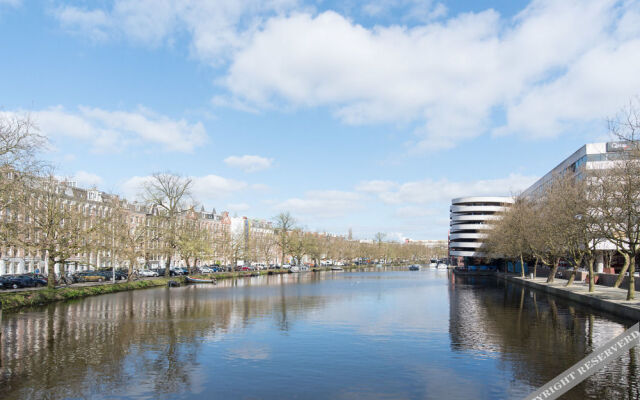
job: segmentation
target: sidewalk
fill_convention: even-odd
[[[550,284],[546,282],[547,278],[541,278],[529,279],[513,275],[499,274],[498,277],[562,297],[629,319],[640,321],[640,293],[636,292],[636,299],[632,301],[626,301],[627,290],[617,288],[595,285],[595,292],[589,292],[588,283],[574,282],[570,287],[565,287],[567,280],[556,278],[554,282]]]

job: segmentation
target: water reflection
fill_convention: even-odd
[[[489,277],[453,277],[450,281],[450,326],[452,350],[465,353],[471,351],[485,353],[500,360],[499,368],[513,372],[513,377],[518,383],[513,386],[523,388],[515,391],[524,396],[550,380],[606,342],[631,326],[634,322],[594,313],[578,304]],[[640,394],[637,378],[640,373],[637,364],[637,354],[632,351],[573,389],[563,397],[567,399],[638,398]]]
[[[446,271],[429,270],[420,272],[314,273],[266,276],[219,282],[218,287],[200,285],[169,289],[163,288],[107,295],[5,315],[2,327],[0,382],[3,399],[78,398],[350,398],[482,398],[493,399],[523,397],[631,323],[590,313],[578,306],[491,279],[449,280]],[[637,398],[638,354],[632,353],[573,390],[568,398]]]

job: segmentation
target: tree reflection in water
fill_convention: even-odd
[[[632,323],[607,317],[553,297],[493,279],[449,279],[440,271],[422,271],[416,274],[375,271],[368,273],[289,274],[223,281],[216,287],[201,285],[133,291],[56,304],[4,316],[0,356],[0,383],[2,399],[112,398],[124,396],[142,398],[210,398],[213,390],[218,397],[300,397],[333,398],[337,397],[442,398],[477,396],[490,399],[522,397],[559,373]],[[638,394],[638,354],[634,351],[571,391],[567,398],[636,398]]]
[[[470,277],[452,276],[449,288],[451,315],[449,328],[454,350],[460,352],[478,350],[490,353],[501,360],[502,368],[515,369],[514,376],[524,385],[535,389],[547,382],[590,353],[599,346],[631,326],[633,322],[601,314],[574,303],[491,277]],[[632,352],[608,366],[567,393],[562,399],[584,399],[621,398],[636,399],[640,396],[638,384],[639,369],[636,352]]]
[[[234,281],[222,281],[219,290],[213,293],[205,287],[190,286],[176,289],[162,289],[127,292],[50,305],[44,308],[4,316],[0,376],[3,398],[83,398],[89,393],[117,394],[138,374],[149,375],[150,381],[128,389],[132,393],[171,393],[190,392],[193,386],[192,374],[198,365],[198,354],[203,338],[214,340],[235,329],[243,329],[256,316],[271,315],[278,326],[286,331],[290,319],[302,313],[304,309],[325,301],[318,297],[304,297],[300,303],[288,304],[283,291],[279,297],[234,296],[229,296],[223,291],[250,285],[265,285],[297,283],[301,279],[284,275],[263,277]]]

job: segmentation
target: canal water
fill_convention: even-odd
[[[404,271],[376,271],[364,272],[328,272],[265,276],[219,282],[218,286],[194,285],[178,288],[157,288],[101,296],[4,315],[0,360],[0,399],[58,399],[63,398],[126,399],[521,399],[634,323],[493,278],[457,278],[442,270]],[[631,351],[568,393],[565,399],[636,399],[639,395],[639,355]]]

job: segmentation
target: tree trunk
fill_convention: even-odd
[[[628,289],[627,300],[633,300],[635,297],[635,280],[634,276],[635,270],[635,254],[630,258],[629,269],[629,285]]]
[[[554,281],[555,275],[557,271],[559,264],[560,259],[558,258],[554,260],[554,263],[552,269],[549,274],[547,281],[547,283],[553,283]]]
[[[575,259],[574,262],[573,270],[570,277],[565,286],[570,286],[574,282],[578,267],[582,264],[582,257],[583,259],[582,255],[577,261]]]
[[[624,265],[621,271],[620,272],[618,277],[613,287],[618,288],[622,282],[630,264],[630,259],[629,255],[625,253],[621,253],[623,256],[625,260]]]
[[[535,279],[537,276],[537,267],[539,260],[536,256],[534,263],[533,272],[533,278]]]
[[[60,275],[61,280],[66,274],[66,268],[65,270],[66,265],[65,262],[60,262],[60,268],[59,266]]]
[[[129,261],[129,265],[128,272],[127,281],[130,281],[133,274],[133,266],[135,261],[133,260],[135,259],[130,259]]]
[[[521,273],[521,277],[523,278],[525,277],[524,266],[523,256],[524,255],[520,254]]]
[[[589,292],[593,292],[595,290],[594,287],[595,283],[594,270],[593,266],[594,266],[595,257],[594,255],[590,255],[587,260],[589,271]]]
[[[47,287],[51,289],[55,288],[55,264],[51,258],[52,257],[48,257],[46,260],[47,264],[48,278]]]
[[[170,277],[170,266],[172,258],[172,256],[170,255],[168,255],[165,264],[165,277]]]

